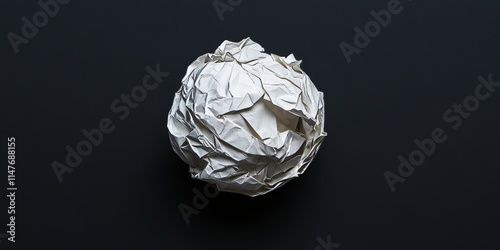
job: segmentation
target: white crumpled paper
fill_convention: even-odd
[[[287,57],[266,54],[261,46],[247,37],[239,43],[224,41],[213,54],[209,53],[201,56],[190,65],[183,79],[181,88],[176,92],[172,107],[168,115],[168,128],[173,149],[189,165],[192,177],[215,184],[220,191],[234,192],[252,196],[262,195],[279,187],[305,171],[317,152],[326,134],[324,130],[324,104],[323,93],[318,91],[310,79],[300,68],[301,61],[297,61],[292,54]]]

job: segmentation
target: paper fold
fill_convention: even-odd
[[[239,43],[224,41],[213,54],[208,53],[199,57],[188,68],[180,89],[176,92],[167,123],[171,143],[175,152],[189,165],[192,177],[216,184],[220,191],[234,192],[252,196],[262,195],[277,188],[305,171],[315,155],[326,134],[324,130],[324,104],[323,93],[318,91],[310,79],[300,68],[300,62],[292,54],[287,57],[266,54],[261,46],[247,37]]]

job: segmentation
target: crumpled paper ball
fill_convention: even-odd
[[[292,54],[285,58],[272,54],[265,54],[262,46],[247,38],[239,42],[224,41],[213,54],[209,53],[202,55],[189,66],[180,88],[176,93],[168,118],[169,137],[174,151],[189,165],[192,177],[215,184],[220,191],[239,193],[251,196],[261,195],[274,190],[305,171],[313,159],[326,135],[324,131],[324,102],[323,93],[318,91],[310,79],[300,68],[301,61],[297,61]]]

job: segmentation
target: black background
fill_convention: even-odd
[[[444,111],[473,94],[480,75],[499,81],[500,3],[496,1],[401,1],[403,8],[368,46],[348,64],[339,47],[340,42],[353,43],[355,25],[361,27],[373,19],[368,12],[387,8],[387,1],[265,1],[245,0],[220,20],[211,1],[70,1],[16,54],[6,37],[9,32],[21,33],[21,16],[31,18],[40,8],[36,1],[7,1],[1,3],[1,31],[2,140],[15,135],[17,150],[16,244],[1,238],[0,249],[311,249],[318,247],[317,236],[340,244],[340,249],[500,249],[499,184],[500,90],[493,94],[454,132],[442,117]],[[260,43],[268,52],[284,56],[294,53],[319,90],[325,92],[327,137],[314,161],[303,176],[266,195],[254,198],[223,192],[186,225],[178,209],[180,203],[192,205],[193,187],[203,190],[204,183],[190,178],[188,167],[171,149],[166,130],[166,115],[188,65],[201,54],[214,51],[223,40],[239,41],[247,36]],[[51,167],[53,161],[64,162],[66,144],[74,147],[83,137],[80,130],[96,128],[103,117],[112,119],[117,128],[70,174],[65,174],[63,183],[59,183]],[[386,171],[397,173],[398,155],[406,156],[416,148],[413,140],[428,138],[435,127],[444,128],[449,138],[403,183],[397,183],[393,194],[382,174]],[[147,65],[156,66],[171,73],[123,122],[109,108],[112,101],[141,83]],[[6,168],[2,168],[0,224],[7,225]]]

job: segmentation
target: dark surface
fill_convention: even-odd
[[[1,239],[0,249],[311,249],[318,247],[317,237],[340,243],[340,249],[500,249],[499,183],[500,89],[487,100],[454,132],[442,117],[445,111],[474,93],[480,75],[499,81],[500,3],[494,1],[468,2],[446,1],[402,1],[403,9],[359,55],[354,54],[349,65],[339,47],[340,42],[353,43],[355,25],[362,27],[374,18],[368,12],[385,9],[388,1],[244,1],[220,21],[211,1],[120,1],[88,2],[74,0],[60,8],[59,13],[15,54],[6,36],[10,32],[21,33],[22,16],[31,17],[40,8],[35,1],[3,1],[1,5],[2,104],[2,138],[16,136],[17,155],[16,244]],[[190,179],[187,166],[171,149],[166,130],[166,115],[188,65],[201,54],[214,51],[223,40],[239,41],[249,36],[271,53],[285,56],[291,53],[303,61],[302,67],[326,98],[326,129],[328,136],[314,161],[303,176],[264,196],[252,198],[235,194],[221,193],[187,225],[178,209],[180,202],[192,206],[193,186],[203,191],[204,183]],[[64,162],[66,144],[73,147],[84,138],[80,130],[96,128],[103,117],[109,117],[117,127],[92,153],[60,183],[51,167],[53,161]],[[413,140],[428,138],[435,127],[444,128],[449,138],[404,182],[396,184],[396,191],[392,193],[383,175],[386,170],[397,174],[398,155],[406,156],[416,148]],[[122,122],[110,109],[111,102],[141,82],[147,65],[157,65],[171,74]],[[0,225],[7,224],[6,169],[2,167]]]

